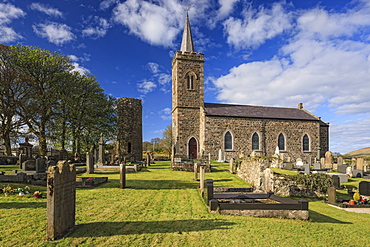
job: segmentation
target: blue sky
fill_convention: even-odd
[[[0,43],[8,45],[16,44],[36,46],[70,56],[77,70],[95,75],[105,92],[117,98],[126,97],[143,99],[143,140],[148,141],[153,138],[162,137],[162,132],[171,122],[171,62],[174,52],[179,49],[185,18],[185,7],[190,6],[189,14],[196,51],[205,53],[205,102],[232,103],[271,106],[296,107],[301,101],[305,108],[330,123],[330,151],[344,153],[370,146],[370,0],[320,0],[265,1],[229,0],[155,0],[150,1],[134,0],[106,0],[102,1],[88,0],[42,0],[38,1],[24,0],[0,0]]]

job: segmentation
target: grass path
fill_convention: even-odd
[[[54,242],[48,242],[44,240],[46,223],[46,199],[7,197],[0,195],[0,246],[298,246],[370,246],[370,215],[352,213],[331,207],[320,201],[311,201],[309,207],[311,216],[309,221],[292,220],[220,215],[209,213],[197,190],[198,183],[193,180],[193,173],[170,171],[168,162],[158,162],[142,172],[127,174],[127,189],[119,189],[119,174],[114,172],[98,173],[93,176],[108,176],[110,181],[92,189],[78,189],[76,205],[76,228],[67,238]],[[207,178],[215,179],[215,187],[247,187],[248,185],[235,176],[228,173],[226,164],[215,164],[215,172],[205,174]],[[32,189],[46,189],[41,187],[32,187]]]

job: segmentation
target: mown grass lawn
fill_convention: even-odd
[[[76,228],[69,236],[61,240],[53,242],[45,241],[46,213],[46,199],[40,199],[0,195],[0,246],[370,246],[370,215],[347,212],[330,206],[321,201],[310,201],[310,221],[220,215],[209,213],[197,190],[198,183],[193,180],[193,173],[169,170],[169,162],[159,162],[138,173],[128,172],[127,177],[127,189],[119,189],[119,172],[100,172],[93,176],[108,176],[110,181],[92,189],[77,189],[76,214]],[[250,186],[234,175],[228,173],[228,164],[214,164],[214,172],[206,174],[206,178],[214,178],[216,187],[246,187]],[[45,188],[32,186],[31,190],[45,190]]]

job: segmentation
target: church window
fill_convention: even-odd
[[[230,132],[228,132],[230,131],[226,132],[224,140],[224,149],[227,150],[232,150],[233,147],[232,146],[233,142],[232,144],[232,136]]]
[[[286,150],[285,147],[285,138],[283,134],[281,132],[278,137],[278,147],[280,151],[282,151]]]
[[[260,149],[259,146],[259,135],[255,132],[252,136],[252,150],[255,151],[259,150]]]
[[[304,153],[306,150],[306,152],[310,151],[310,142],[309,138],[307,134],[306,133],[303,137],[303,149]]]
[[[187,86],[188,90],[193,90],[194,88],[194,75],[190,74],[187,76]]]

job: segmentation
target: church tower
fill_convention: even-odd
[[[200,149],[200,116],[204,106],[204,53],[195,53],[193,42],[188,13],[187,12],[181,47],[180,51],[177,51],[172,61],[172,127],[174,150],[173,154],[177,157],[197,159],[199,155]]]

